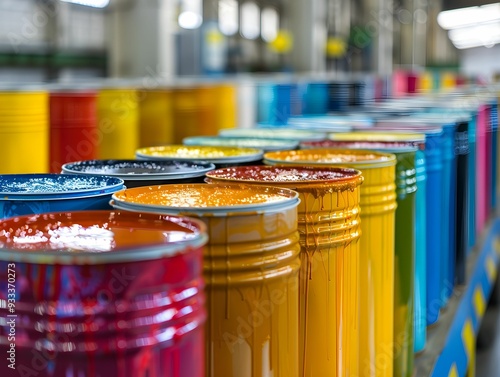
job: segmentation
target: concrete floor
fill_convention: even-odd
[[[477,341],[476,364],[476,377],[496,377],[500,376],[500,306],[498,298],[498,281],[497,283],[497,288],[492,295],[496,295],[497,299],[493,302],[491,302],[483,319]]]

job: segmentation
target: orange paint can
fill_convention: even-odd
[[[299,377],[298,273],[300,266],[300,250],[297,211],[300,199],[295,191],[279,188],[229,184],[214,185],[198,184],[186,184],[143,187],[125,190],[113,196],[112,206],[123,210],[169,214],[184,214],[202,219],[208,227],[209,242],[204,253],[204,273],[206,288],[208,320],[206,327],[206,377]]]

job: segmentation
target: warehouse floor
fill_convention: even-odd
[[[492,295],[488,309],[483,319],[478,337],[477,345],[476,374],[477,377],[495,377],[500,376],[500,309],[498,287],[498,280],[497,282],[497,286]]]

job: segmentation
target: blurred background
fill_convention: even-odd
[[[500,43],[500,3],[476,0],[214,0],[0,0],[0,82],[46,82],[93,78],[112,78],[208,76],[242,73],[273,73],[278,72],[343,74],[359,72],[386,75],[400,69],[474,75],[491,81],[499,71]]]

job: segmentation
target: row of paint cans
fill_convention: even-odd
[[[425,193],[426,172],[425,167],[425,158],[419,148],[425,141],[425,136],[418,134],[403,134],[357,133],[343,134],[331,134],[332,140],[320,143],[322,147],[335,148],[348,148],[383,151],[395,154],[397,158],[396,173],[396,189],[398,206],[396,210],[395,243],[394,288],[393,292],[394,302],[394,339],[405,339],[399,342],[397,352],[394,356],[394,374],[406,376],[413,370],[413,364],[414,342],[417,337],[420,343],[425,343],[426,333],[425,310],[426,305],[425,294],[426,277],[425,272],[425,212],[417,213],[416,208],[425,208],[425,197],[417,196],[417,185],[421,195]]]
[[[204,132],[208,135],[216,134],[218,130],[236,126],[236,85],[216,83],[168,86],[159,84],[148,88],[129,81],[109,81],[98,84],[60,84],[47,86],[18,88],[6,87],[0,88],[0,131],[6,136],[1,138],[5,156],[2,173],[6,174],[59,172],[63,163],[97,159],[134,159],[136,148],[163,145]]]
[[[212,267],[207,283],[209,295],[214,301],[208,304],[214,322],[209,325],[211,337],[207,341],[207,376],[234,376],[236,366],[246,365],[252,376],[260,376],[272,370],[278,375],[296,375],[317,370],[328,370],[340,372],[345,368],[356,373],[359,364],[357,355],[359,347],[357,333],[359,296],[358,291],[359,186],[361,182],[360,171],[340,169],[302,169],[297,178],[297,169],[268,169],[256,167],[241,167],[242,179],[226,180],[218,185],[169,186],[131,190],[115,195],[113,205],[119,209],[139,211],[185,212],[203,218],[216,233],[209,247],[207,266]],[[301,200],[294,205],[293,212],[281,214],[279,221],[268,213],[277,205],[266,198],[271,192],[296,188]],[[289,306],[285,312],[278,306],[270,317],[264,317],[264,323],[256,323],[252,318],[253,312],[270,300],[270,295],[290,295],[286,301]],[[286,255],[295,256],[296,273],[287,279],[274,269],[282,266],[276,259],[286,261]],[[253,172],[269,179],[261,188],[245,185],[245,177]],[[285,227],[287,235],[293,230],[296,248],[294,253],[286,251],[292,243],[283,241],[275,231]],[[240,318],[248,319],[250,337],[237,333]],[[230,203],[251,202],[254,195],[264,201],[261,205],[248,208],[239,204],[231,208]],[[264,253],[271,252],[278,245],[283,248],[280,253],[264,258],[253,250],[254,242]],[[246,272],[228,276],[227,266],[232,266],[235,274],[240,263],[258,268],[255,272],[246,266]],[[219,280],[212,269],[220,264],[223,285],[218,287],[210,282]],[[242,278],[254,280],[262,294],[255,296],[255,285],[248,280],[245,287],[237,287]],[[332,316],[337,316],[336,325],[331,326],[328,335],[323,330]],[[327,258],[329,274],[321,267],[322,258]],[[240,346],[241,340],[251,348],[249,354]],[[220,347],[220,343],[229,339],[231,347]],[[331,299],[325,301],[314,298],[326,295]],[[272,273],[281,283],[276,283],[268,273]],[[276,316],[286,316],[279,325]],[[268,271],[266,260],[275,268]],[[244,192],[233,192],[235,186]],[[200,208],[194,208],[192,203],[197,203]],[[229,263],[227,258],[237,258]],[[184,200],[192,204],[186,207]],[[334,284],[340,280],[346,284]],[[227,339],[219,339],[225,333]]]
[[[300,203],[298,209],[298,229],[300,234],[301,254],[301,267],[299,275],[299,353],[300,357],[299,374],[306,375],[313,375],[327,371],[358,374],[359,334],[359,238],[361,234],[359,220],[359,186],[362,181],[361,172],[351,169],[341,169],[250,166],[248,167],[233,167],[214,171],[207,174],[209,183],[243,183],[292,189],[299,193]],[[327,300],[318,299],[323,297]]]

